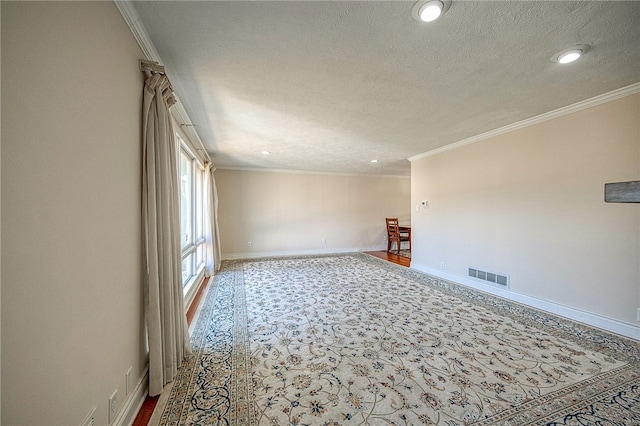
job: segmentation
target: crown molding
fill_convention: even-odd
[[[309,175],[337,176],[354,177],[381,178],[410,179],[410,176],[402,175],[389,175],[377,174],[355,173],[328,172],[303,170],[285,169],[251,168],[253,167],[216,166],[216,170],[243,171],[247,172],[266,173],[298,174]]]
[[[147,32],[139,18],[136,10],[133,5],[133,1],[125,0],[124,1],[114,0],[114,3],[118,9],[130,30],[134,36],[145,56],[145,59],[154,61],[162,64],[161,58],[150,39]]]
[[[162,64],[163,62],[141,21],[132,1],[128,0],[114,0],[115,5],[121,14],[129,29],[132,33],[143,53],[146,59]],[[210,156],[196,130],[192,125],[192,122],[184,106],[179,97],[179,95],[175,94],[176,102],[171,109],[171,114],[178,123],[182,125],[182,130],[190,140],[201,147],[205,161],[212,161]]]
[[[583,110],[635,94],[640,93],[640,83],[636,83],[568,106],[567,106],[527,119],[496,129],[429,151],[407,158],[411,162],[425,158],[487,139],[510,132]]]

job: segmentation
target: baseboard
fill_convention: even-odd
[[[296,255],[316,255],[335,254],[365,251],[374,251],[385,250],[385,248],[380,246],[374,247],[358,247],[342,248],[322,249],[300,250],[285,251],[263,252],[228,253],[222,255],[222,260],[254,259],[256,258],[271,257],[298,256]]]
[[[547,312],[585,324],[640,341],[640,327],[613,319],[590,313],[552,302],[521,294],[474,280],[470,278],[462,277],[452,274],[446,273],[440,270],[428,267],[411,262],[410,268],[427,274],[504,298],[516,302]]]
[[[142,377],[137,381],[136,385],[126,400],[124,405],[121,409],[114,421],[112,425],[121,426],[131,426],[135,420],[138,413],[148,395],[148,365],[144,371]]]

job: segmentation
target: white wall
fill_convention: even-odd
[[[142,377],[146,359],[140,262],[141,108],[143,76],[138,69],[138,59],[143,56],[113,2],[11,2],[2,4],[2,246],[2,425],[78,425],[94,406],[97,424],[107,424],[107,401],[116,388],[119,411],[126,401],[125,372],[133,366],[133,384]]]
[[[467,276],[467,266],[511,275],[511,294],[522,295],[637,327],[636,313],[640,305],[640,206],[636,204],[609,204],[604,202],[604,183],[640,179],[640,95],[635,94],[459,148],[412,161],[412,203],[426,198],[430,204],[412,217],[414,240],[412,268],[442,272],[461,279]]]
[[[376,177],[228,170],[216,170],[215,175],[219,196],[219,222],[223,258],[253,257],[264,255],[278,255],[312,253],[325,253],[386,248],[386,238],[385,217],[398,217],[401,223],[410,224],[410,179],[401,177]],[[246,245],[250,240],[253,246]]]

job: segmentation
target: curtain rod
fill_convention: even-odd
[[[151,77],[154,74],[158,74],[166,76],[165,67],[161,65],[155,61],[143,59],[139,59],[139,65],[140,71],[144,72],[147,77]],[[171,91],[175,91],[170,81],[168,83]]]
[[[140,70],[144,72],[147,71],[160,74],[165,74],[165,71],[164,66],[158,64],[157,62],[153,61],[145,60],[141,59],[139,60]]]
[[[177,116],[174,116],[180,125],[184,130],[189,130],[198,145],[202,148],[196,150],[204,153],[205,161],[211,162],[213,164],[211,157],[205,147],[195,129],[198,126],[187,122],[188,115],[182,104],[178,99],[173,109]],[[143,59],[139,59],[139,64],[140,70],[150,77],[152,73],[166,75],[164,66],[155,61]],[[172,91],[173,87],[169,81],[169,83]]]

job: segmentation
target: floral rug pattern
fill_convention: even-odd
[[[192,336],[194,355],[187,360],[174,384],[159,422],[164,425],[205,424],[230,425],[528,425],[640,424],[640,343],[565,320],[361,254],[266,259],[226,262],[212,284]]]

